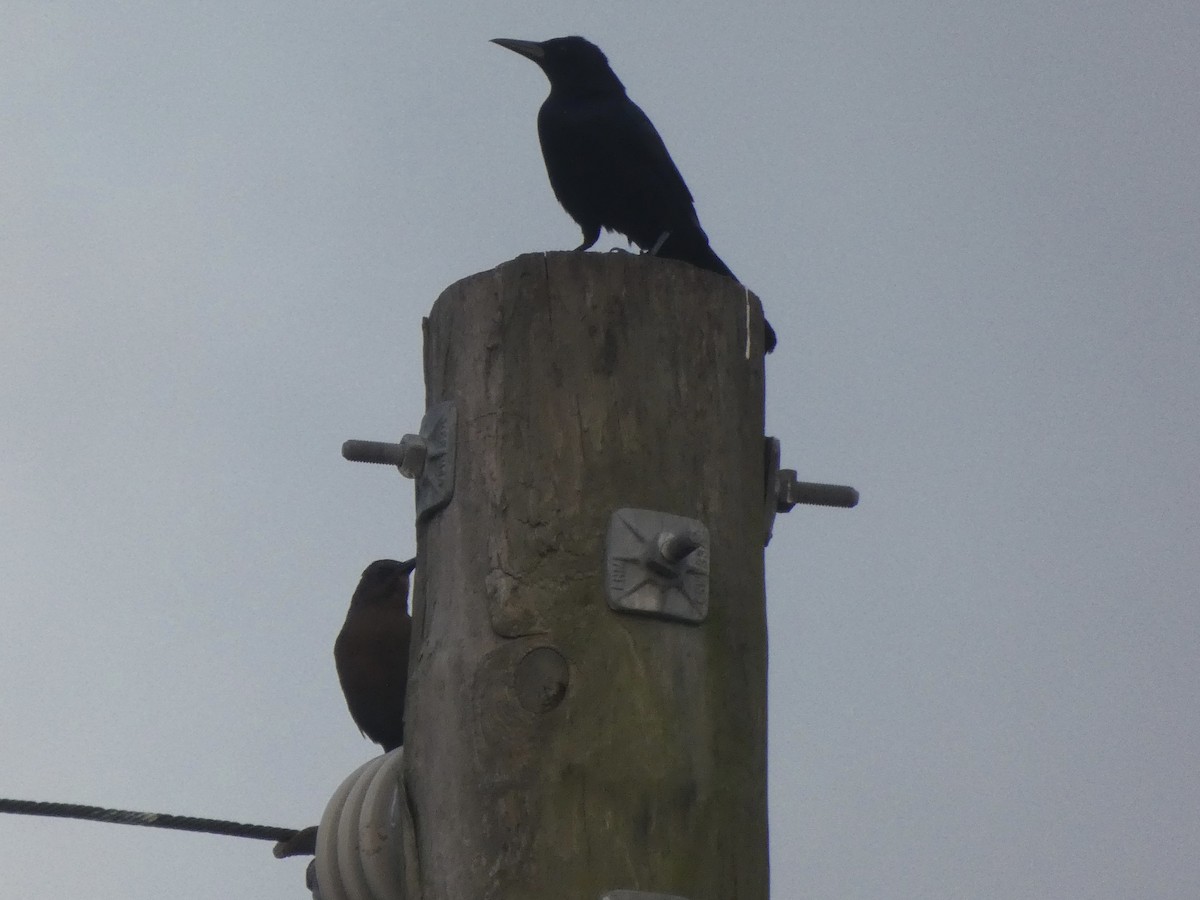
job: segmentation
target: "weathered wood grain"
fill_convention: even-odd
[[[423,900],[597,900],[607,890],[628,888],[677,894],[692,900],[764,900],[768,895],[766,780],[766,634],[763,574],[763,374],[761,308],[740,285],[682,263],[620,254],[529,254],[449,286],[432,308],[424,333],[427,405],[451,399],[458,407],[456,492],[448,507],[419,526],[414,649],[406,731],[407,778],[415,823]],[[702,520],[712,533],[710,609],[706,622],[691,625],[613,612],[604,595],[604,538],[612,511],[622,507],[643,507]]]

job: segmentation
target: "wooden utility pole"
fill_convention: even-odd
[[[598,900],[612,890],[659,892],[696,900],[765,900],[768,895],[766,720],[767,655],[764,586],[764,377],[761,310],[757,299],[731,280],[673,261],[627,255],[567,252],[527,255],[454,284],[438,298],[425,325],[426,408],[452,403],[452,461],[441,458],[454,495],[419,520],[414,637],[404,754],[422,900]]]

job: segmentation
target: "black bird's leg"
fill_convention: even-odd
[[[662,247],[671,235],[671,231],[664,231],[658,238],[654,245],[648,252],[650,256],[656,256]]]
[[[575,250],[575,252],[584,252],[591,248],[598,240],[600,236],[601,229],[599,225],[581,226],[583,233],[583,241]]]

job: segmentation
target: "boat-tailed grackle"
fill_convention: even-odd
[[[365,569],[353,594],[344,624],[335,642],[334,655],[339,680],[352,718],[363,734],[389,751],[403,744],[404,713],[412,623],[408,610],[409,577],[416,564],[415,559],[403,562],[386,559],[374,561]]]
[[[577,250],[586,250],[597,242],[602,228],[623,234],[638,247],[662,257],[681,260],[736,280],[732,272],[711,248],[696,214],[692,195],[648,116],[631,100],[600,48],[578,35],[539,42],[501,38],[492,41],[537,63],[550,81],[550,93],[537,114],[538,132],[549,179],[558,201],[582,229],[583,239]],[[777,343],[773,328],[764,320],[764,347],[770,353]]]

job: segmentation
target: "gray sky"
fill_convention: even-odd
[[[798,509],[780,521],[767,556],[771,651],[770,762],[773,895],[781,898],[1192,898],[1200,894],[1200,402],[1200,7],[1193,0],[1005,3],[524,3],[518,12],[481,5],[5,2],[0,17],[0,794],[299,826],[314,822],[339,780],[375,751],[350,724],[333,672],[331,645],[363,565],[413,551],[412,488],[392,472],[342,462],[341,441],[414,431],[422,410],[420,319],[445,285],[526,251],[575,247],[579,234],[547,186],[533,122],[547,85],[536,67],[486,41],[582,33],[596,41],[664,137],[692,190],[715,249],[762,299],[781,341],[768,366],[768,427],[803,478],[855,484],[864,497],[857,511]],[[301,898],[303,861],[275,862],[266,843],[52,820],[0,817],[6,897]]]

